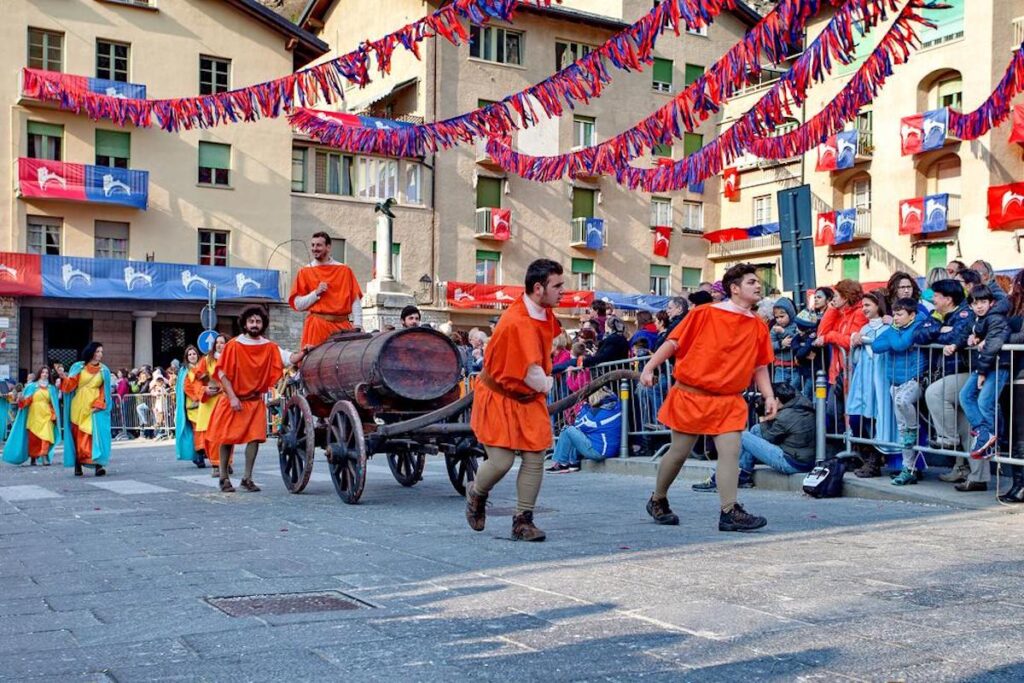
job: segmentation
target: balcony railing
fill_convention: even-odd
[[[864,208],[858,208],[857,213],[853,239],[870,239],[871,235],[871,210]]]
[[[721,243],[710,244],[708,257],[714,259],[719,258],[729,258],[744,255],[750,255],[760,253],[768,253],[781,250],[781,240],[779,234],[772,234],[747,239]]]
[[[604,230],[604,224],[603,220],[596,220],[592,218],[584,217],[578,217],[571,220],[571,234],[570,245],[574,247],[588,249],[601,249],[606,245],[607,236]],[[596,228],[600,231],[600,239],[590,233]]]
[[[1018,17],[1012,20],[1013,34],[1013,43],[1011,49],[1012,52],[1016,52],[1024,41],[1024,17]]]
[[[148,171],[88,165],[33,158],[18,158],[17,163],[17,190],[20,197],[28,199],[47,199],[121,205],[146,210],[148,203]]]
[[[70,86],[76,89],[96,94],[126,99],[147,99],[147,85],[110,80],[36,69],[24,68],[21,73],[21,98],[45,102],[58,102],[62,99],[61,90]]]
[[[475,237],[479,239],[492,239],[502,241],[507,239],[511,229],[511,225],[500,226],[495,224],[495,211],[501,210],[490,208],[477,208],[475,216]],[[496,234],[501,232],[503,226],[505,230],[505,236],[503,237]],[[508,220],[510,224],[511,217],[509,211]],[[498,220],[503,220],[499,215]]]

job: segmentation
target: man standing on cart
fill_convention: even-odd
[[[299,270],[288,299],[290,305],[295,311],[308,312],[303,327],[301,342],[302,348],[319,345],[334,333],[362,326],[361,298],[363,294],[355,276],[349,267],[333,259],[331,253],[331,238],[326,232],[317,232],[312,235],[310,247],[314,260]]]
[[[477,532],[484,529],[488,494],[513,466],[516,456],[521,458],[517,481],[517,513],[513,519],[512,540],[543,541],[546,535],[533,524],[533,510],[540,490],[545,452],[552,445],[552,430],[545,400],[552,386],[551,344],[562,329],[553,312],[562,296],[565,284],[562,265],[547,259],[539,259],[529,265],[525,280],[525,293],[500,318],[485,353],[483,367],[474,392],[471,425],[476,437],[485,448],[487,455],[467,493],[466,517],[470,527]]]

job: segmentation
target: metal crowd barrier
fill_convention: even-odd
[[[158,395],[150,394],[127,394],[122,397],[114,393],[111,414],[111,430],[113,439],[118,441],[136,438],[146,438],[160,440],[174,438],[175,422],[175,397],[172,393]]]

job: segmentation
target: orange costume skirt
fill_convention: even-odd
[[[658,419],[672,430],[680,433],[699,435],[715,435],[733,432],[741,432],[746,429],[748,416],[748,407],[741,394],[729,395],[716,395],[691,387],[684,388],[674,382],[659,412]]]

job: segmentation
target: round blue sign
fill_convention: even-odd
[[[198,336],[197,347],[201,353],[206,354],[210,352],[214,345],[217,337],[219,333],[215,330],[206,330]]]

